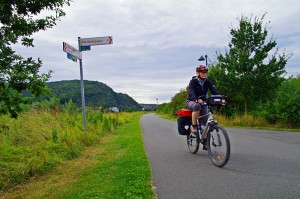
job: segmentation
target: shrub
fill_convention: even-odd
[[[266,118],[273,123],[279,122],[288,125],[296,127],[300,127],[300,76],[296,77],[291,77],[286,81],[282,84],[275,94],[275,98],[263,104],[259,104],[256,114]]]

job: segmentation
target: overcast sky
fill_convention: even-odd
[[[114,91],[128,94],[139,103],[158,103],[169,102],[174,95],[187,86],[190,79],[195,73],[196,66],[203,62],[198,61],[199,56],[207,54],[210,62],[216,61],[216,51],[224,52],[230,40],[230,27],[238,27],[237,18],[243,16],[261,16],[267,12],[264,22],[270,21],[269,36],[274,35],[280,53],[294,53],[286,65],[287,76],[300,74],[300,28],[299,24],[300,16],[300,1],[296,0],[216,0],[105,0],[74,0],[70,7],[63,7],[67,15],[51,29],[34,34],[34,39],[35,48],[14,47],[16,51],[25,57],[30,56],[42,59],[44,65],[40,72],[54,71],[50,81],[54,81],[80,79],[79,62],[74,62],[68,59],[62,48],[62,43],[65,42],[78,49],[78,37],[85,38],[108,36],[113,36],[113,45],[92,46],[90,51],[83,52],[83,79],[102,82],[111,87]]]

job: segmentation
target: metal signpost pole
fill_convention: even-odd
[[[85,137],[87,133],[86,114],[85,102],[84,89],[83,73],[82,58],[82,53],[81,51],[91,50],[91,46],[94,45],[102,45],[113,44],[113,40],[112,36],[106,36],[104,37],[84,38],[82,38],[78,37],[78,44],[79,50],[78,50],[65,42],[63,42],[63,51],[68,53],[67,54],[67,58],[72,60],[73,61],[77,62],[77,57],[79,60],[80,68],[81,88],[82,108],[82,112],[84,125]]]
[[[85,135],[87,134],[86,119],[86,112],[85,103],[84,88],[83,73],[82,60],[82,56],[80,60],[79,58],[80,67],[80,71],[81,85],[81,91],[82,105],[82,109],[83,119],[84,125]],[[80,49],[80,37],[78,37],[78,41],[79,51]]]

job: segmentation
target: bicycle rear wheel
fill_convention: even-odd
[[[226,131],[223,127],[216,125],[215,126],[214,125],[209,133],[207,143],[208,150],[208,154],[210,158],[214,165],[221,167],[225,166],[228,161],[230,156],[230,152],[231,148],[230,147],[230,143],[228,135]]]
[[[199,138],[197,134],[197,138],[191,137],[189,136],[191,135],[187,135],[187,144],[190,152],[194,154],[196,154],[198,152],[200,139]]]

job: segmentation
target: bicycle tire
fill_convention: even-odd
[[[215,166],[216,165],[218,167],[222,167],[226,165],[230,157],[230,151],[231,151],[229,138],[227,133],[225,129],[223,127],[216,125],[214,125],[210,130],[208,136],[207,144],[208,150],[208,155],[211,160]]]
[[[187,135],[187,143],[189,150],[191,153],[196,154],[198,152],[199,148],[199,147],[200,140],[197,134],[197,138],[191,138],[190,135]]]

